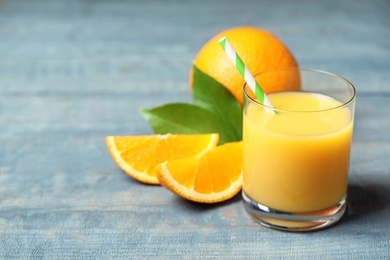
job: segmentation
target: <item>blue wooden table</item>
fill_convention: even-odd
[[[167,259],[175,258],[202,259],[390,259],[390,4],[389,0],[277,1],[266,0],[188,1],[173,0],[163,1],[87,1],[1,0],[0,5],[0,259],[144,259],[148,258]],[[108,153],[104,140],[106,135],[140,135],[153,133],[137,110],[176,101],[191,102],[188,81],[188,73],[195,55],[206,41],[222,30],[240,25],[251,25],[269,30],[289,46],[301,66],[327,70],[344,76],[356,86],[358,96],[348,195],[348,212],[339,224],[323,231],[297,234],[270,230],[255,224],[244,211],[239,196],[221,204],[203,205],[184,201],[162,187],[144,185],[130,178],[117,167]]]

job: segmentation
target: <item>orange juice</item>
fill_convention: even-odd
[[[244,130],[243,134],[244,146],[244,168],[243,191],[253,200],[272,209],[288,212],[307,212],[323,210],[336,204],[346,197],[350,152],[353,128],[353,116],[349,108],[343,107],[341,102],[324,95],[307,92],[282,92],[268,95],[274,106],[279,109],[278,114],[269,113],[262,107],[255,104],[247,104],[244,115]]]

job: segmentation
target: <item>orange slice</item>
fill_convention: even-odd
[[[193,156],[203,152],[216,146],[219,140],[219,134],[175,135],[167,134],[165,135],[128,136],[106,136],[106,143],[110,153],[116,163],[125,173],[141,182],[149,184],[159,184],[156,174],[155,167],[163,162]]]
[[[174,193],[188,200],[204,203],[211,203],[220,202],[231,198],[241,190],[242,184],[242,142],[231,142],[212,148],[194,156],[177,160],[168,161],[157,166],[157,176],[161,184]]]

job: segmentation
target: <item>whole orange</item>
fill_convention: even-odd
[[[224,31],[216,35],[205,44],[194,59],[193,64],[204,73],[213,78],[227,88],[242,105],[243,101],[243,88],[245,81],[233,64],[228,58],[218,42],[222,37],[226,36],[232,46],[253,75],[266,71],[275,69],[291,67],[298,67],[297,61],[284,43],[271,33],[261,29],[252,27],[236,27]],[[299,74],[298,78],[290,79],[269,79],[278,83],[272,85],[272,89],[262,88],[267,93],[282,91],[295,90],[299,84],[284,84],[291,80],[299,80]],[[193,75],[193,70],[191,67],[190,74],[190,84],[191,90],[194,80]]]

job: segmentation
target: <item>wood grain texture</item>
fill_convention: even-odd
[[[375,259],[390,259],[390,29],[390,2],[385,0],[279,1],[264,0],[258,1],[177,1],[120,1],[0,0],[0,259],[172,259]],[[149,108],[169,102],[191,102],[188,84],[188,73],[193,59],[203,44],[221,30],[240,25],[252,25],[271,31],[289,46],[301,66],[322,69],[337,73],[349,79],[356,87],[358,94],[348,196],[348,213],[338,225],[323,231],[303,234],[284,233],[260,227],[244,212],[239,195],[227,202],[214,205],[200,205],[182,200],[161,187],[143,185],[124,174],[111,159],[104,142],[105,135],[150,134],[151,130],[137,111],[142,107]]]

